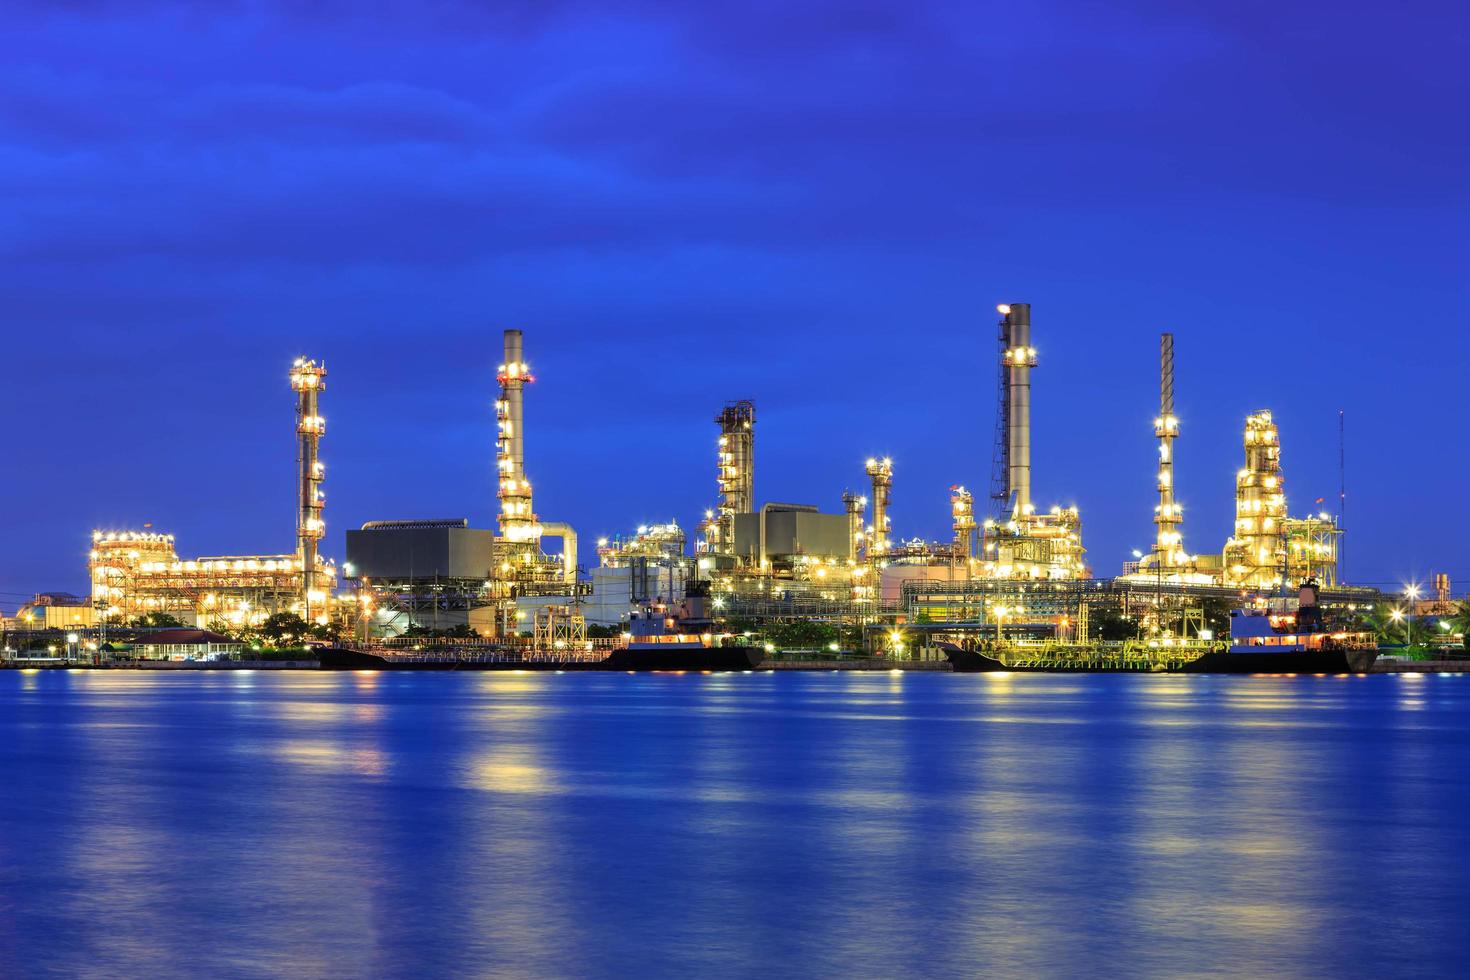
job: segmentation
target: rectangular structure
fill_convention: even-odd
[[[346,561],[352,565],[354,576],[375,580],[406,581],[438,579],[485,579],[489,577],[493,559],[494,535],[493,531],[470,528],[463,523],[441,522],[375,522],[346,533]]]

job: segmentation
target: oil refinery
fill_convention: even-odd
[[[366,643],[427,634],[582,645],[590,627],[621,630],[643,609],[672,603],[688,593],[708,596],[719,622],[760,623],[812,621],[843,628],[869,649],[916,649],[950,638],[1016,635],[1086,643],[1099,615],[1130,617],[1158,635],[1182,636],[1203,602],[1252,590],[1270,593],[1312,578],[1328,604],[1370,603],[1378,593],[1339,582],[1340,523],[1330,513],[1290,516],[1280,434],[1269,409],[1244,415],[1233,524],[1217,551],[1187,551],[1173,460],[1183,434],[1175,410],[1173,334],[1160,335],[1152,549],[1122,563],[1120,575],[1097,574],[1084,547],[1079,507],[1045,501],[1046,473],[1032,470],[1033,373],[1038,369],[1030,303],[997,305],[995,434],[988,505],[957,479],[947,490],[903,489],[901,471],[888,455],[855,456],[847,489],[834,485],[829,503],[757,500],[757,409],[752,399],[731,400],[714,411],[712,505],[685,531],[678,518],[596,538],[595,560],[584,564],[571,522],[542,520],[536,509],[532,477],[541,447],[527,437],[535,422],[534,381],[522,330],[504,330],[494,388],[495,529],[473,528],[469,519],[388,515],[347,531],[341,568],[329,558],[322,456],[326,366],[303,356],[286,373],[293,400],[296,456],[294,552],[182,559],[172,535],[150,527],[96,529],[91,534],[90,599],[67,606],[73,627],[122,626],[158,613],[200,630],[248,629],[284,612]],[[951,537],[934,541],[904,534],[893,504],[900,497],[947,508]]]

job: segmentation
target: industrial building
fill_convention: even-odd
[[[292,612],[313,623],[328,623],[337,575],[334,564],[319,554],[319,543],[325,535],[323,482],[325,471],[319,452],[326,425],[319,411],[319,394],[325,387],[326,368],[315,361],[299,357],[292,365],[288,379],[295,398],[298,471],[296,553],[208,557],[184,559],[177,552],[173,535],[150,530],[94,530],[89,560],[92,601],[101,622],[122,623],[153,613],[167,614],[187,624],[203,627],[213,624],[236,627],[253,625],[276,613]]]
[[[1328,588],[1339,585],[1338,555],[1341,530],[1337,518],[1325,513],[1292,519],[1288,513],[1279,431],[1269,410],[1257,410],[1246,417],[1243,433],[1244,463],[1235,478],[1235,518],[1231,534],[1218,554],[1191,554],[1183,547],[1183,509],[1177,498],[1174,476],[1174,447],[1181,430],[1174,408],[1174,337],[1165,332],[1160,339],[1160,411],[1154,422],[1159,454],[1157,477],[1159,502],[1155,507],[1156,543],[1148,555],[1137,555],[1138,561],[1125,564],[1124,576],[1140,581],[1148,579],[1200,586],[1221,585],[1237,589],[1274,590],[1312,578]]]
[[[114,624],[161,612],[198,627],[250,626],[277,612],[295,612],[315,622],[351,621],[360,636],[469,629],[486,638],[533,634],[550,642],[580,641],[585,623],[615,627],[645,604],[675,601],[695,578],[708,581],[716,607],[729,616],[821,619],[864,627],[922,616],[981,624],[1046,615],[1026,627],[1085,636],[1091,602],[1152,603],[1154,621],[1162,621],[1167,595],[1178,601],[1245,589],[1268,590],[1311,576],[1343,602],[1359,594],[1340,585],[1337,567],[1342,529],[1332,515],[1288,516],[1278,427],[1267,409],[1250,413],[1243,428],[1244,462],[1235,479],[1236,517],[1220,553],[1188,552],[1174,465],[1182,428],[1175,410],[1173,333],[1160,335],[1153,548],[1112,580],[1095,579],[1086,563],[1077,506],[1038,506],[1034,489],[1031,411],[1035,352],[1030,303],[998,305],[995,439],[988,515],[959,481],[933,503],[947,507],[948,537],[934,542],[895,531],[895,459],[877,454],[862,462],[863,493],[843,490],[836,513],[810,503],[755,502],[756,406],[748,399],[727,402],[716,414],[714,506],[705,512],[692,543],[676,521],[640,527],[630,536],[599,539],[595,568],[579,567],[578,536],[568,523],[541,520],[535,506],[527,439],[526,392],[535,381],[520,330],[504,330],[495,404],[496,531],[472,528],[468,519],[370,521],[346,533],[346,565],[354,594],[335,597],[337,570],[320,552],[325,535],[320,401],[327,373],[315,360],[297,359],[288,376],[296,402],[297,508],[295,554],[180,558],[171,535],[147,529],[95,531],[89,567],[93,597],[78,608],[37,602],[30,616],[81,623],[89,616]],[[547,538],[560,541],[559,552],[545,552]]]
[[[372,521],[347,534],[347,564],[359,587],[358,608],[377,631],[398,634],[414,628],[439,631],[467,628],[489,638],[514,636],[543,624],[550,635],[577,636],[580,613],[574,608],[587,592],[578,577],[578,536],[568,523],[543,521],[535,510],[533,486],[527,470],[525,391],[536,379],[525,357],[523,331],[510,329],[502,334],[502,359],[496,370],[496,512],[499,533],[471,528],[467,519],[444,521]],[[544,553],[543,540],[560,539],[560,554]]]
[[[494,619],[489,578],[496,553],[494,532],[469,527],[468,519],[451,520],[372,521],[346,533],[345,571],[366,590],[358,606],[379,632],[401,633],[415,626],[433,630],[449,630],[466,626],[481,633],[493,629]]]
[[[674,520],[664,524],[640,526],[633,535],[598,539],[597,546],[599,565],[590,570],[589,590],[581,609],[588,625],[615,626],[628,622],[630,614],[645,605],[671,602],[683,595],[688,582],[699,574],[698,560],[686,554],[686,534]]]
[[[17,631],[67,630],[90,627],[96,624],[97,612],[89,598],[66,593],[50,592],[35,595],[30,601],[20,606],[14,617],[7,617],[0,621],[0,628],[8,632]]]
[[[1031,371],[1037,364],[1036,350],[1031,344],[1031,312],[1029,303],[999,304],[999,372],[996,451],[993,466],[993,500],[1000,504],[1000,513],[983,523],[981,574],[986,577],[1061,580],[1086,578],[1089,572],[1084,563],[1080,519],[1077,507],[1052,506],[1048,511],[1038,511],[1031,493]]]

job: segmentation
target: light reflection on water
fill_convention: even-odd
[[[1320,974],[1453,973],[1470,948],[1456,922],[1470,895],[1458,832],[1470,801],[1470,679],[842,674],[695,675],[53,672],[0,674],[0,975],[633,975]]]

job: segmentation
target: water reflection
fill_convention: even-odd
[[[1470,897],[1470,879],[1450,846],[1470,790],[1458,777],[1470,753],[1469,687],[1454,680],[877,674],[685,675],[291,673],[244,674],[0,673],[0,762],[14,791],[0,794],[0,975],[637,975],[1316,974],[1443,973],[1469,951],[1449,919]]]

